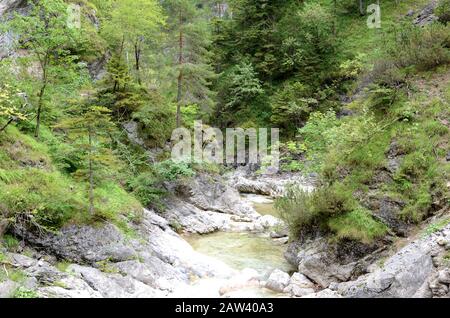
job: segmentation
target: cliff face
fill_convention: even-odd
[[[7,20],[16,13],[26,15],[30,7],[28,0],[0,0],[0,22]],[[110,53],[105,49],[97,52],[97,57],[94,59],[86,61],[90,74],[94,80],[101,80],[105,74],[106,65],[110,57]],[[0,33],[0,60],[14,55],[15,51],[13,44],[14,35],[10,32]],[[86,5],[85,5],[82,13],[95,31],[94,33],[96,36],[100,26],[100,22],[96,14],[96,11]]]
[[[18,12],[22,14],[26,13],[27,5],[27,0],[0,0],[0,21],[5,20],[15,12]],[[8,32],[0,35],[0,59],[2,59],[13,54],[12,41],[12,34]]]
[[[2,17],[7,14],[17,10],[23,10],[26,8],[27,4],[27,0],[0,0],[0,17]]]

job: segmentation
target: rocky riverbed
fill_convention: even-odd
[[[7,275],[0,285],[0,297],[7,297],[20,286],[35,291],[39,297],[341,297],[448,297],[449,279],[448,258],[450,246],[450,225],[443,226],[429,234],[403,240],[401,249],[399,243],[381,242],[373,246],[366,246],[348,242],[333,244],[323,237],[288,241],[288,231],[273,208],[273,198],[283,193],[284,186],[290,182],[295,182],[310,190],[314,187],[314,179],[287,175],[274,177],[250,175],[239,171],[223,176],[199,175],[188,183],[178,184],[171,189],[174,195],[167,201],[168,209],[161,215],[149,210],[144,211],[142,221],[137,224],[130,224],[132,231],[126,235],[111,223],[98,226],[67,226],[56,234],[31,232],[17,225],[13,230],[14,234],[22,239],[22,254],[3,252],[2,264],[23,272],[25,278],[19,283]],[[174,228],[181,230],[181,234],[175,232]]]
[[[285,231],[283,223],[272,214],[261,215],[254,208],[252,200],[243,198],[227,177],[200,175],[188,184],[178,184],[173,190],[174,196],[169,199],[167,211],[161,216],[153,211],[145,210],[140,224],[132,224],[132,234],[126,235],[112,224],[100,226],[80,226],[72,225],[64,228],[57,234],[31,232],[17,225],[12,231],[27,245],[27,253],[19,254],[5,252],[7,264],[24,272],[27,278],[22,284],[28,289],[35,290],[40,297],[150,297],[231,296],[238,291],[240,297],[245,289],[248,297],[276,296],[265,287],[272,271],[278,268],[285,271],[293,269],[282,256],[286,249],[287,238],[280,234],[275,240],[269,233],[276,231]],[[0,296],[6,297],[20,285],[11,279],[7,279],[0,284]],[[181,236],[172,229],[175,222],[184,230]],[[277,292],[283,292],[278,288],[271,288]],[[65,264],[64,269],[60,267],[61,261]]]

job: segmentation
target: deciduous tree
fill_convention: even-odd
[[[29,14],[25,15],[16,14],[14,18],[6,25],[14,32],[17,45],[20,48],[26,49],[38,63],[40,71],[40,82],[37,95],[36,120],[35,137],[39,137],[39,133],[42,113],[44,105],[44,100],[47,88],[52,83],[52,67],[56,66],[60,63],[62,58],[71,53],[66,49],[76,41],[76,30],[68,27],[67,22],[67,5],[61,0],[32,1]]]

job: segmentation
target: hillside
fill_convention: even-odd
[[[381,1],[380,28],[372,27],[377,17],[358,1],[180,0],[82,0],[0,0],[0,265],[0,297],[165,297],[210,292],[219,297],[247,296],[334,297],[448,297],[450,201],[450,0]],[[280,140],[266,143],[270,156],[256,155],[257,163],[244,151],[245,163],[211,162],[204,160],[177,161],[173,157],[175,128],[185,127],[192,132],[200,119],[204,136],[210,127],[224,133],[230,128],[256,129],[279,128]],[[279,147],[279,170],[272,174],[269,164]],[[208,138],[199,147],[204,154],[212,143]],[[416,278],[404,278],[405,271],[417,272]],[[253,247],[238,254],[244,241]],[[213,241],[218,247],[201,249]]]

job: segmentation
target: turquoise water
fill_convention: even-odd
[[[276,268],[289,272],[294,268],[285,260],[284,253],[286,249],[286,245],[281,245],[272,239],[266,236],[250,233],[239,233],[217,232],[212,234],[202,235],[192,235],[185,237],[195,250],[203,254],[219,259],[233,268],[239,270],[250,268],[257,270],[261,274],[265,276]],[[261,196],[250,196],[246,198],[252,202],[256,211],[263,215],[271,215],[278,216],[272,200]]]

